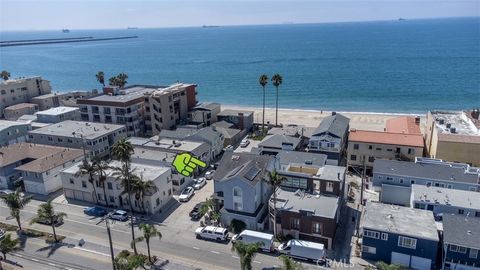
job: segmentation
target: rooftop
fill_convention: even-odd
[[[176,83],[166,87],[160,88],[153,92],[152,95],[154,96],[167,94],[177,92],[175,91],[183,90],[187,87],[194,86],[194,84]]]
[[[340,201],[339,197],[333,196],[315,195],[299,190],[296,191],[287,189],[279,188],[277,191],[277,201],[276,208],[281,211],[295,212],[299,213],[302,212],[309,212],[314,216],[318,216],[328,218],[335,218],[335,215],[339,206]],[[273,195],[270,199],[271,202],[273,202]]]
[[[328,133],[341,138],[348,129],[349,125],[350,119],[340,114],[333,114],[335,115],[328,116],[324,118],[323,119],[319,125],[315,130],[312,135],[320,135],[324,133]]]
[[[67,148],[27,143],[17,143],[19,144],[14,144],[7,147],[0,148],[0,167],[4,167],[18,162],[24,160],[32,159],[33,160],[18,167],[15,169],[19,170],[35,172],[43,172],[61,165],[70,160],[83,156],[83,150]]]
[[[0,130],[2,130],[13,127],[18,126],[22,126],[29,125],[28,123],[22,122],[12,121],[4,120],[0,120]]]
[[[254,111],[240,110],[226,109],[217,114],[217,116],[238,116],[238,115],[243,113],[244,116],[249,116],[253,115]]]
[[[26,114],[22,116],[17,119],[18,122],[30,123],[37,120],[37,116],[36,115]]]
[[[419,117],[417,122],[415,117],[407,116],[399,116],[401,117],[396,117],[391,119],[387,119],[386,122],[386,132],[394,133],[415,134],[421,134],[420,125],[420,121]]]
[[[362,227],[365,229],[369,229],[398,234],[408,236],[431,240],[438,241],[439,239],[433,214],[433,212],[425,210],[391,205],[373,202],[368,202],[365,209],[362,221]]]
[[[11,78],[5,81],[5,80],[0,81],[0,85],[7,85],[11,83],[16,83],[23,82],[29,80],[34,80],[39,79],[44,81],[48,81],[43,79],[39,76],[31,76],[29,77],[25,77]]]
[[[472,120],[467,116],[465,112],[445,111],[431,111],[432,116],[435,121],[437,128],[439,134],[465,135],[474,136],[480,136],[480,129],[476,127]]]
[[[105,95],[105,94],[92,97],[84,99],[81,99],[76,102],[79,104],[86,104],[97,101],[98,102],[111,102],[124,103],[132,101],[139,99],[143,102],[145,94],[150,93],[157,90],[162,88],[151,88],[144,86],[131,86],[124,89],[120,90],[121,93],[117,95]]]
[[[292,163],[286,168],[285,172],[289,174],[305,174],[317,179],[325,180],[330,181],[342,181],[345,179],[346,167],[336,166],[331,165],[315,166],[311,165],[299,164]]]
[[[195,110],[213,110],[221,107],[221,104],[218,103],[204,102],[197,105],[192,109]]]
[[[147,147],[153,149],[164,150],[170,152],[178,153],[183,152],[188,152],[196,156],[199,156],[207,152],[210,147],[207,143],[202,142],[198,142],[186,140],[177,140],[166,138],[159,138],[157,135],[149,139],[136,137],[130,137],[129,140],[132,144],[142,147]]]
[[[476,249],[480,249],[480,218],[471,217],[467,217],[462,215],[456,215],[451,214],[443,216],[443,231],[444,243],[454,244],[457,245]]]
[[[213,177],[215,181],[223,181],[229,179],[233,177],[238,177],[243,179],[247,182],[252,184],[256,183],[262,179],[266,173],[267,169],[274,169],[270,167],[274,157],[266,155],[257,155],[249,153],[243,152],[241,153],[225,152]]]
[[[300,138],[293,137],[285,135],[276,134],[274,135],[270,135],[263,139],[258,145],[259,147],[270,148],[276,148],[281,149],[284,144],[291,145],[292,145],[295,150],[299,144],[300,144],[301,140]]]
[[[477,184],[479,183],[480,169],[472,167],[466,164],[446,162],[441,160],[428,159],[422,158],[416,158],[416,162],[411,162],[391,160],[377,159],[374,161],[373,174],[379,173],[387,175],[395,175],[413,177],[428,179],[459,182]]]
[[[50,98],[56,96],[63,96],[69,94],[67,93],[48,93],[50,94],[46,94],[38,96],[32,98],[32,100],[42,100]]]
[[[307,152],[289,151],[279,151],[277,155],[276,156],[280,162],[282,164],[283,164],[287,165],[292,163],[301,164],[313,165],[320,166],[324,166],[326,162],[327,156],[323,154],[311,153]]]
[[[45,127],[30,131],[30,133],[35,134],[39,134],[59,136],[68,137],[78,136],[82,135],[86,139],[92,139],[109,134],[109,133],[121,130],[125,130],[125,127],[121,125],[108,124],[102,123],[94,123],[90,122],[74,121],[69,120],[65,121]]]
[[[423,148],[424,144],[423,137],[421,134],[412,134],[394,133],[386,132],[372,131],[360,130],[352,129],[349,134],[349,142],[355,142],[374,143],[378,144],[399,145],[417,147]]]
[[[277,134],[290,136],[293,137],[301,137],[303,133],[303,137],[310,138],[312,135],[315,129],[314,127],[309,127],[294,125],[290,125],[285,127],[279,128],[275,127],[268,130],[268,134],[273,135]]]
[[[428,202],[437,204],[448,205],[470,209],[475,209],[480,210],[480,192],[468,191],[452,189],[438,187],[413,184],[411,188],[412,188],[412,196],[414,201]],[[473,215],[476,213],[472,213]]]
[[[29,103],[20,103],[18,104],[17,104],[4,108],[4,110],[17,110],[27,108],[35,108],[39,106],[37,104]]]
[[[36,112],[35,115],[49,115],[54,116],[59,115],[70,112],[75,111],[79,111],[79,108],[77,107],[67,107],[59,106],[61,107],[57,107],[51,108],[47,110]]]

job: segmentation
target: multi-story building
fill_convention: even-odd
[[[380,191],[383,185],[389,185],[409,187],[413,184],[438,187],[442,187],[470,191],[480,191],[480,168],[471,167],[467,164],[455,163],[432,159],[424,158],[416,158],[415,162],[411,162],[391,160],[385,160],[379,159],[374,161],[373,176],[373,188]]]
[[[167,87],[157,87],[149,95],[145,95],[145,133],[150,136],[158,134],[162,129],[175,129],[177,125],[188,122],[188,112],[197,105],[196,93],[196,85],[192,84],[177,83]]]
[[[343,161],[347,144],[350,119],[340,114],[332,112],[332,115],[325,117],[317,128],[313,133],[309,141],[308,151],[325,154],[328,157],[327,164],[334,165],[339,165],[343,164]]]
[[[27,192],[46,195],[61,188],[60,171],[71,166],[83,158],[83,150],[26,143],[18,143],[0,149],[0,188],[13,188],[23,182],[23,186]]]
[[[124,126],[108,124],[73,121],[69,120],[58,123],[49,125],[45,127],[36,129],[29,132],[29,141],[33,143],[82,149],[83,148],[88,151],[87,156],[98,156],[102,157],[110,155],[110,150],[114,143],[127,136],[126,128]]]
[[[475,166],[480,166],[480,133],[479,110],[469,112],[453,112],[431,111],[427,113],[427,121],[425,129],[425,141],[427,157],[441,159],[448,161],[455,162],[466,163]]]
[[[37,118],[37,122],[44,123],[57,123],[68,120],[79,120],[79,108],[75,107],[67,107],[59,106],[61,107],[57,107],[51,108],[47,110],[37,112],[34,114]]]
[[[419,134],[408,134],[360,130],[352,129],[349,133],[347,153],[348,151],[347,162],[349,166],[356,167],[361,169],[366,168],[366,173],[370,175],[375,159],[382,159],[412,161],[418,156],[423,156],[423,136]]]
[[[19,78],[0,82],[0,117],[4,117],[4,109],[9,106],[21,103],[27,103],[31,102],[31,99],[37,96],[48,94],[51,92],[50,82],[41,78],[42,77],[38,77]]]
[[[14,121],[18,120],[21,116],[26,115],[31,115],[38,111],[38,106],[37,104],[29,103],[18,103],[20,104],[13,105],[5,108],[4,111],[4,115],[5,119],[10,121]]]
[[[39,110],[47,110],[55,107],[62,106],[62,101],[66,99],[67,99],[68,94],[66,93],[50,93],[48,94],[42,95],[35,97],[31,99],[31,103],[37,104],[39,106]]]
[[[366,206],[361,222],[362,240],[361,254],[362,258],[375,261],[382,261],[391,264],[396,264],[404,267],[423,270],[430,269],[436,269],[435,267],[439,242],[439,238],[433,214],[431,211],[416,209],[405,207],[369,202]]]
[[[31,125],[28,123],[14,121],[0,120],[0,147],[10,145],[8,144],[13,144],[27,141],[28,133],[31,129]]]
[[[244,130],[247,132],[251,130],[253,126],[254,120],[254,112],[252,111],[234,110],[230,109],[226,109],[217,114],[217,120],[220,121],[225,121],[234,125],[236,129]]]
[[[460,215],[445,215],[442,222],[443,232],[443,243],[442,252],[443,258],[442,265],[443,263],[442,270],[476,270],[480,269],[480,218],[467,217]]]
[[[115,175],[115,171],[111,169],[106,170],[106,182],[102,184],[96,179],[93,185],[88,182],[88,175],[80,176],[76,174],[81,163],[78,163],[73,166],[62,171],[61,176],[64,194],[67,200],[69,199],[97,203],[127,209],[128,205],[128,195]],[[171,171],[169,167],[156,166],[131,163],[131,167],[136,175],[143,181],[152,181],[157,189],[153,190],[146,190],[143,200],[137,198],[132,196],[132,204],[135,211],[153,214],[158,212],[169,202],[172,197]],[[121,167],[120,161],[110,161],[110,167]],[[103,189],[103,185],[105,185],[105,195]],[[95,184],[95,191],[93,186]]]
[[[402,116],[398,117],[391,118],[386,120],[385,131],[391,133],[414,134],[421,134],[420,125],[421,120],[420,117]]]
[[[188,113],[188,117],[189,123],[198,124],[200,124],[205,127],[205,126],[209,126],[213,123],[217,122],[217,116],[219,112],[220,114],[221,109],[221,105],[218,103],[201,103],[192,108]]]

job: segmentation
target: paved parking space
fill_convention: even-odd
[[[235,153],[244,152],[250,152],[252,148],[258,147],[258,145],[261,141],[254,140],[250,139],[248,139],[250,143],[249,144],[247,147],[243,148],[239,146],[234,150]]]

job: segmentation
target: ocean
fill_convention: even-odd
[[[42,31],[0,32],[0,40],[34,39],[90,36],[97,37],[108,37],[138,35],[138,39],[10,47],[0,47],[0,69],[9,71],[13,77],[39,75],[51,81],[54,91],[88,90],[100,87],[95,78],[96,71],[104,71],[107,78],[122,72],[128,73],[128,84],[168,85],[177,81],[198,84],[198,100],[232,105],[262,107],[262,91],[258,81],[259,75],[280,73],[284,78],[279,90],[279,108],[349,111],[356,112],[385,112],[418,113],[433,109],[456,110],[480,106],[480,18],[465,18],[343,23],[267,25],[263,26],[231,26],[207,28],[197,27],[175,28],[107,30],[71,30],[70,34],[59,31]],[[267,107],[275,107],[275,88],[270,82],[267,86]]]

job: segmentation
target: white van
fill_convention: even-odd
[[[258,242],[262,243],[261,249],[266,252],[273,252],[274,250],[273,241],[274,243],[274,238],[272,234],[270,234],[249,230],[245,230],[240,233],[233,236],[232,239],[232,244],[236,241],[241,241],[246,244],[253,244]]]
[[[197,238],[200,239],[205,239],[219,241],[224,241],[228,240],[228,233],[227,229],[220,227],[211,226],[208,226],[204,227],[200,227],[196,229],[195,233]]]
[[[301,240],[296,240],[294,239],[282,244],[278,247],[278,251],[291,257],[306,260],[311,260],[315,262],[321,262],[325,260],[325,256],[324,245],[319,243],[310,242]]]

